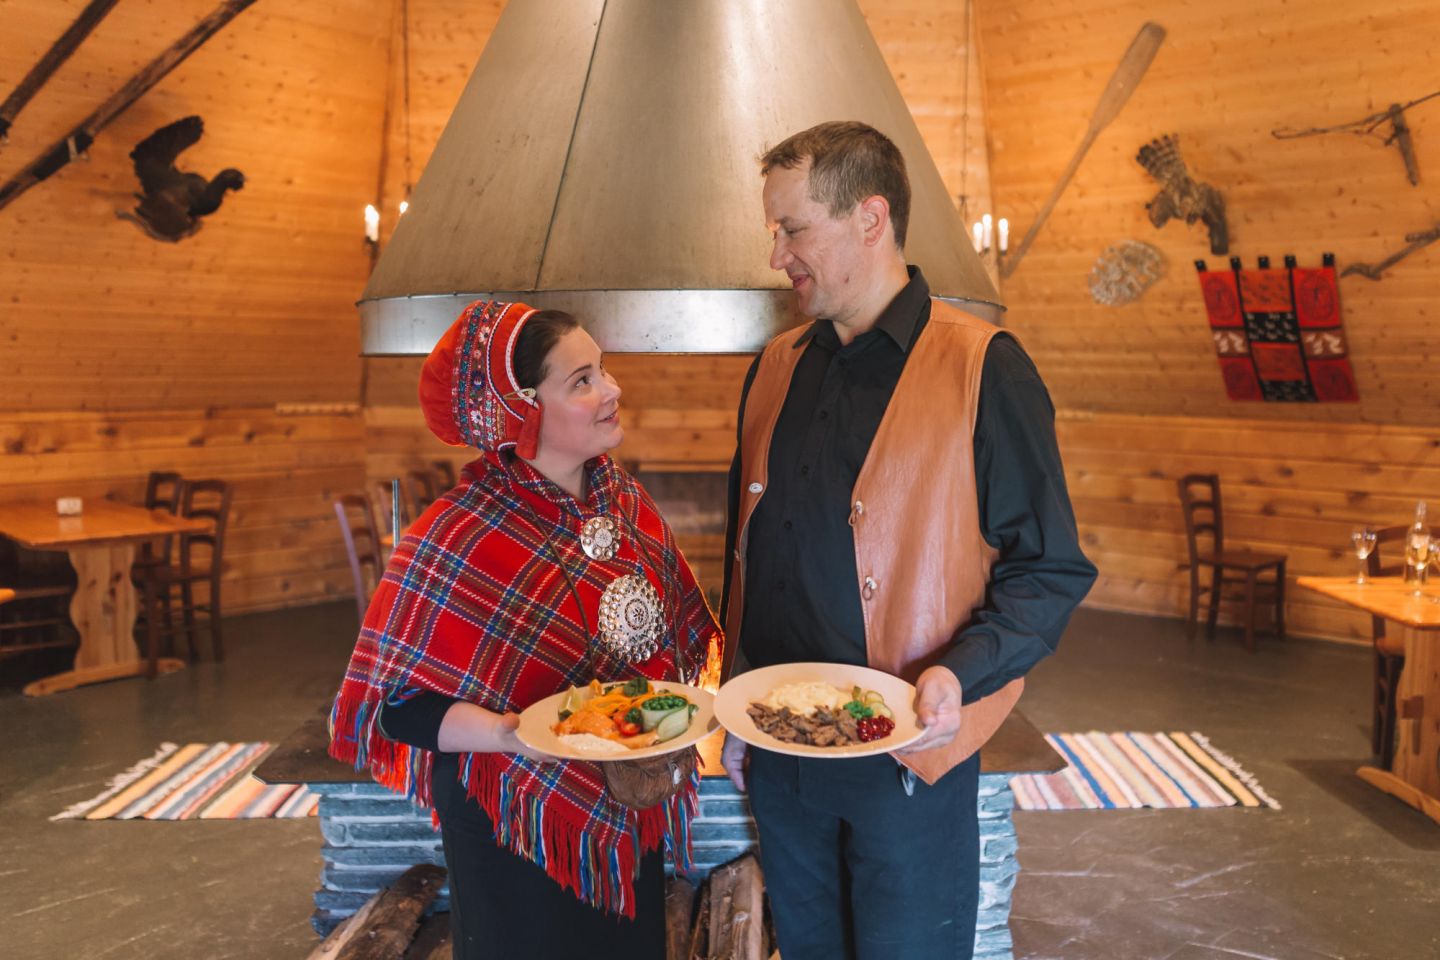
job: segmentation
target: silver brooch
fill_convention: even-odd
[[[611,560],[615,555],[619,545],[619,534],[615,523],[611,517],[602,515],[587,520],[582,527],[580,538],[584,553],[590,558],[596,560]]]
[[[599,606],[599,630],[602,643],[614,655],[630,663],[638,663],[650,659],[657,651],[663,629],[659,599],[655,590],[646,578],[632,574],[623,576],[611,582],[604,591]]]

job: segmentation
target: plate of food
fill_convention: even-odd
[[[520,714],[517,736],[526,746],[558,758],[594,761],[632,760],[663,755],[691,746],[717,728],[711,692],[681,683],[638,678],[626,681],[599,682],[573,687],[534,703]]]
[[[904,680],[871,668],[829,663],[791,663],[756,669],[730,679],[715,696],[714,711],[719,723],[737,737],[754,746],[776,752],[809,757],[852,758],[893,751],[917,740],[924,734],[913,711],[915,688]]]

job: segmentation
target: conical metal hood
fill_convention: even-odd
[[[364,354],[426,354],[467,302],[482,295],[571,310],[585,319],[604,349],[621,352],[750,352],[800,319],[786,277],[768,267],[770,238],[764,224],[757,156],[790,134],[829,119],[866,121],[892,138],[906,157],[913,195],[906,259],[921,265],[934,293],[961,303],[998,305],[998,298],[867,25],[852,0],[510,0],[359,303]]]

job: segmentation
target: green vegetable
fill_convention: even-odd
[[[684,697],[667,694],[643,700],[640,706],[643,716],[642,729],[648,732],[657,728],[664,718],[677,711],[682,711],[687,706],[688,702]]]
[[[623,688],[623,692],[626,696],[633,697],[642,695],[650,691],[650,686],[649,681],[643,677],[639,677],[630,680],[625,683]]]
[[[682,709],[677,709],[664,717],[655,729],[657,736],[657,742],[663,742],[681,735],[687,730],[690,724],[689,712]]]
[[[844,708],[851,716],[857,720],[867,718],[875,715],[871,705],[867,705],[857,700],[852,700],[844,704]]]
[[[626,713],[623,718],[625,722],[638,724],[642,723],[642,712],[639,708],[631,707]]]
[[[563,709],[559,711],[558,717],[560,721],[566,720],[573,713],[569,710]]]

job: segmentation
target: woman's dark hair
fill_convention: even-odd
[[[512,359],[513,368],[516,380],[522,388],[536,388],[549,373],[546,358],[562,337],[580,326],[578,319],[568,312],[557,310],[540,310],[526,321],[517,340]]]

